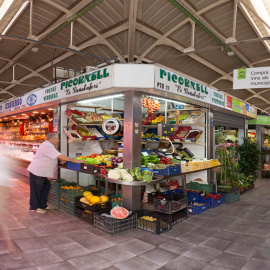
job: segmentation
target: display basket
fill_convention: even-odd
[[[220,193],[235,193],[240,191],[241,187],[240,186],[234,187],[236,186],[227,187],[217,186],[217,191]]]
[[[208,197],[204,197],[207,198],[210,202],[210,208],[214,208],[218,206],[219,206],[225,202],[225,198],[224,194],[219,194],[223,196],[222,197],[217,199],[212,198]],[[217,193],[209,192],[214,195],[217,194],[219,193]]]
[[[75,200],[76,206],[82,209],[94,212],[101,211],[110,211],[112,208],[112,203],[113,202],[109,201],[105,203],[101,203],[89,205],[79,201],[82,196],[75,198]]]
[[[100,212],[94,212],[94,228],[108,235],[112,236],[117,235],[133,230],[137,228],[137,215],[134,211],[131,215],[124,219],[119,219],[101,216],[103,214]],[[105,213],[109,214],[111,213],[107,212]]]
[[[67,164],[67,169],[73,170],[80,171],[80,163],[75,163],[68,161]]]
[[[122,206],[122,201],[123,200],[119,201],[112,201],[112,199],[116,199],[120,198],[122,199],[122,194],[123,193],[119,193],[115,195],[110,195],[109,198],[111,201],[111,208],[113,208],[118,205],[118,206]]]
[[[138,228],[158,234],[171,230],[172,226],[172,223],[171,216],[167,215],[163,215],[159,213],[154,212],[150,212],[149,210],[144,209],[142,210],[137,211],[138,219],[137,217]],[[147,217],[152,218],[157,220],[153,220],[149,219],[150,220],[143,219],[143,217]]]
[[[63,184],[67,183],[65,179],[52,179],[50,180],[51,186],[50,190],[49,194],[50,193],[57,196],[58,198],[59,194],[59,188],[61,184]]]
[[[83,193],[86,189],[84,187],[80,187],[80,189],[65,189],[61,187],[66,185],[67,184],[62,184],[59,190],[59,195],[60,199],[66,202],[73,203],[75,202],[75,198],[79,196],[82,196]],[[70,183],[69,186],[71,185]],[[74,187],[74,184],[73,185]]]
[[[59,208],[59,198],[58,196],[51,193],[49,193],[48,198],[48,203],[52,204],[57,208]]]
[[[75,203],[73,203],[67,202],[61,199],[59,199],[59,209],[69,214],[74,216],[75,214]]]
[[[233,193],[228,193],[224,194],[225,198],[225,203],[231,204],[234,203],[238,201],[240,201],[240,191]]]
[[[186,206],[186,197],[180,194],[177,196],[171,194],[167,197],[162,199],[156,198],[154,198],[154,210],[158,212],[169,214],[171,214],[180,210],[184,209]]]
[[[90,164],[86,164],[80,163],[79,170],[81,172],[90,174],[94,173],[94,165]]]
[[[174,134],[173,137],[170,137],[170,140],[174,142],[183,142],[184,137],[188,134],[189,130],[193,129],[189,126],[184,126],[186,127],[180,126]]]
[[[199,130],[191,130],[193,129],[189,130],[185,137],[183,139],[184,142],[197,142],[203,133],[203,131]]]
[[[78,133],[82,138],[83,141],[95,140],[97,136],[86,135],[82,135],[81,130],[85,130],[85,132],[91,132],[84,126],[79,126],[79,130],[78,127],[75,127]]]
[[[188,206],[189,212],[190,213],[196,215],[206,211],[209,209],[210,209],[210,202],[209,200],[205,200],[202,198],[200,198],[195,201],[191,203],[190,202]],[[198,203],[202,205],[194,205],[194,203]]]

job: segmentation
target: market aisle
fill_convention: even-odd
[[[241,196],[241,201],[233,205],[226,204],[196,216],[192,216],[187,220],[174,226],[172,230],[159,236],[139,229],[118,236],[110,237],[95,230],[89,225],[60,211],[51,211],[46,214],[33,213],[28,210],[29,192],[28,180],[16,174],[12,174],[15,187],[9,190],[7,207],[1,217],[1,222],[7,229],[18,251],[16,254],[9,254],[2,232],[0,230],[0,269],[54,270],[87,269],[134,270],[171,269],[204,270],[228,269],[259,270],[270,269],[270,202],[270,181],[264,180],[259,180],[254,190],[248,192]]]

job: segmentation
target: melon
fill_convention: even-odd
[[[89,201],[93,204],[101,203],[100,202],[101,200],[99,196],[92,196]]]
[[[102,203],[104,203],[108,201],[109,200],[108,196],[103,195],[99,197],[101,198],[100,199]]]
[[[114,217],[118,219],[125,219],[127,216],[128,218],[129,212],[127,209],[122,207],[117,206],[113,208],[110,212],[110,214]]]
[[[83,198],[80,198],[80,202],[84,203],[88,202],[86,198],[85,197],[81,197]]]
[[[89,191],[84,191],[83,194],[84,197],[88,197],[86,196],[91,195],[93,194]]]
[[[91,197],[95,196],[93,194],[89,194],[89,196],[88,194],[86,198],[89,202],[91,198]]]

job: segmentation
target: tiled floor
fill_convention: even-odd
[[[5,196],[7,200],[5,206],[0,205],[0,223],[6,230],[16,250],[10,253],[5,238],[3,230],[0,230],[0,269],[49,270],[94,269],[127,270],[150,270],[154,269],[175,270],[224,270],[228,269],[257,270],[270,270],[270,180],[258,180],[255,189],[241,195],[241,201],[232,205],[226,204],[196,216],[191,216],[185,221],[174,226],[172,230],[159,236],[139,229],[117,236],[110,237],[99,232],[89,225],[58,210],[50,211],[44,215],[28,211],[29,191],[28,180],[14,173],[11,180],[14,185]]]

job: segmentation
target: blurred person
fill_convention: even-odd
[[[59,136],[55,133],[50,133],[46,135],[46,140],[41,144],[37,150],[33,160],[30,164],[27,169],[30,173],[30,210],[42,214],[46,213],[46,210],[51,210],[56,208],[47,205],[47,201],[49,192],[51,185],[47,177],[53,178],[58,164],[58,158],[61,164],[70,161],[76,163],[86,163],[82,160],[77,160],[73,159],[61,154],[57,149],[59,141]]]
[[[8,162],[6,157],[1,153],[4,153],[8,150],[1,146],[0,147],[0,170],[1,174],[0,181],[0,229],[6,241],[9,253],[12,254],[16,254],[18,251],[16,247],[13,243],[11,239],[9,238],[8,231],[2,223],[1,221],[2,221],[1,217],[5,209],[6,200],[8,197],[10,187],[11,189],[10,181],[10,177],[8,167]]]

